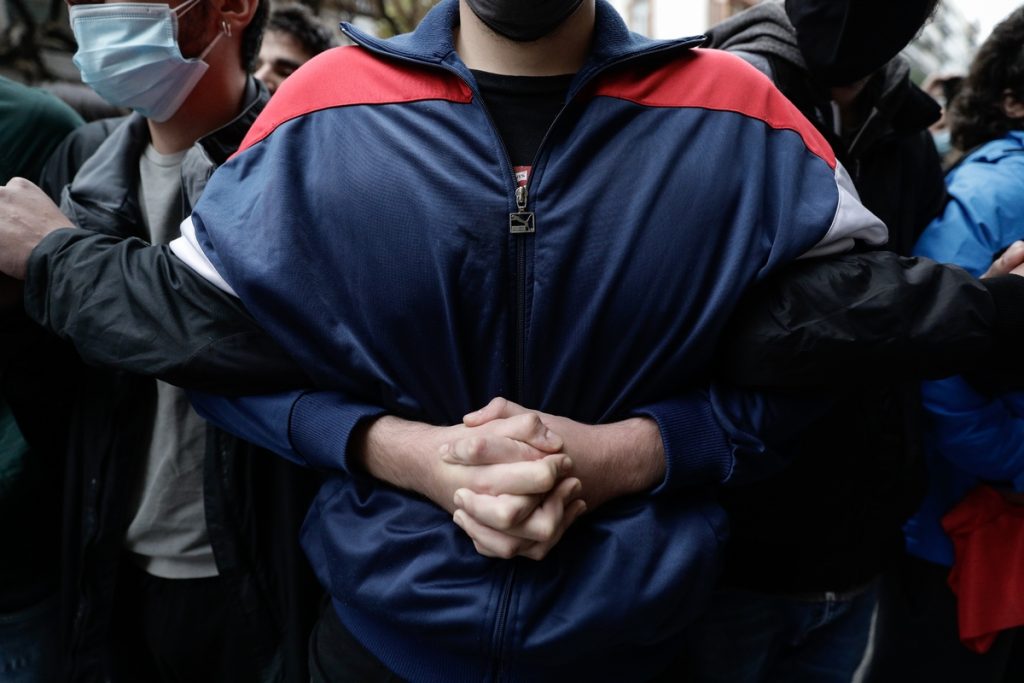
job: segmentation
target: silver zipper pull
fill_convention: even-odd
[[[535,213],[526,211],[526,207],[528,202],[528,188],[524,185],[516,188],[515,197],[518,211],[509,214],[509,229],[511,234],[526,234],[535,232]]]

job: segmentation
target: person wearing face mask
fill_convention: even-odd
[[[931,74],[922,85],[922,89],[930,95],[942,106],[942,116],[929,128],[941,159],[944,171],[950,169],[962,156],[962,152],[953,147],[948,115],[948,111],[963,82],[963,76],[952,74]]]
[[[63,378],[72,403],[67,456],[60,645],[61,676],[72,680],[155,681],[236,681],[301,680],[306,677],[305,642],[320,593],[296,543],[301,516],[316,485],[309,474],[206,425],[190,407],[182,389],[135,374],[83,366]],[[173,5],[145,3],[71,4],[69,15],[78,46],[74,59],[84,81],[111,104],[135,110],[128,118],[83,126],[65,142],[82,161],[62,193],[61,208],[74,224],[112,238],[132,237],[160,245],[176,238],[179,224],[198,200],[209,175],[233,153],[269,96],[250,73],[267,13],[266,3],[255,0],[187,0]],[[93,275],[89,287],[110,314],[108,336],[75,340],[77,354],[118,356],[118,313],[153,294],[130,283],[103,283]],[[275,513],[253,511],[253,500],[274,501]],[[20,360],[46,368],[51,359],[30,357]],[[137,358],[143,364],[158,365],[160,358]]]

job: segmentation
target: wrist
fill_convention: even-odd
[[[441,462],[438,450],[441,445],[450,439],[449,429],[411,421],[386,414],[368,423],[356,441],[357,449],[354,455],[356,460],[368,474],[394,486],[429,496]]]
[[[416,424],[390,415],[384,415],[368,423],[356,440],[355,459],[367,473],[376,478],[398,487],[408,489],[420,471],[416,465],[421,461],[421,454],[414,452],[415,439],[413,435],[418,430]]]
[[[633,417],[622,421],[603,426],[605,432],[602,442],[608,451],[604,459],[613,472],[617,472],[621,482],[621,495],[625,495],[643,492],[655,488],[664,478],[666,469],[663,443],[658,425],[653,419],[645,417]]]
[[[581,480],[583,487],[582,497],[590,510],[610,499],[647,491],[659,485],[664,478],[666,469],[663,444],[657,423],[646,417],[636,417],[605,425],[588,425],[561,418],[545,416],[545,421],[552,420],[551,428],[566,438],[566,452],[573,458],[575,475]]]

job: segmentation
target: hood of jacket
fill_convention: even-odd
[[[806,66],[797,42],[795,29],[789,19],[781,2],[763,2],[735,15],[708,30],[709,47],[736,52],[775,57],[788,63],[800,70],[806,70]]]
[[[765,59],[769,65],[768,74],[782,91],[826,137],[846,164],[860,156],[877,141],[887,135],[917,134],[939,119],[941,111],[938,104],[911,82],[909,64],[900,56],[895,57],[875,73],[860,97],[868,100],[865,120],[858,130],[847,132],[841,139],[835,132],[829,87],[817,82],[808,71],[797,42],[796,32],[781,2],[764,2],[734,16],[711,29],[708,33],[711,47],[735,52],[749,59],[749,55]]]

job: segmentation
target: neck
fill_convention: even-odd
[[[510,40],[496,33],[484,24],[463,0],[460,3],[460,25],[456,38],[456,50],[463,62],[471,69],[504,75],[525,76],[546,76],[576,73],[583,65],[589,53],[595,18],[595,5],[593,0],[584,0],[580,7],[553,32],[535,41],[522,43]]]
[[[219,64],[218,60],[210,59],[210,67],[179,109],[171,118],[164,122],[147,121],[152,143],[155,149],[162,154],[170,154],[188,149],[204,136],[228,123],[236,117],[243,109],[247,75],[236,60],[228,65]],[[218,45],[211,53],[211,59],[218,49],[233,46],[234,42],[222,41],[226,45]]]

